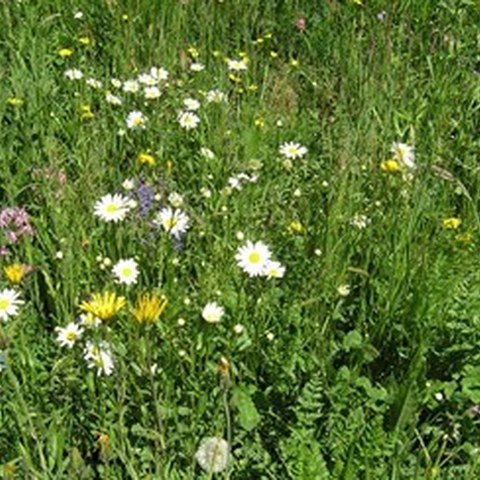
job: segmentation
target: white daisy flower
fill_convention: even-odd
[[[283,277],[285,272],[285,268],[280,262],[276,261],[268,261],[265,266],[264,268],[263,275],[265,275],[268,279],[277,278],[281,278]]]
[[[145,124],[147,120],[148,119],[144,116],[142,112],[138,111],[133,111],[128,114],[126,121],[128,129],[141,129],[145,128]]]
[[[123,91],[124,91],[128,93],[136,93],[139,91],[140,87],[139,82],[136,80],[128,80],[124,82],[122,87]]]
[[[134,259],[121,259],[113,266],[112,271],[113,275],[116,277],[118,283],[122,283],[128,285],[135,284],[139,275],[138,264]]]
[[[68,69],[64,72],[64,76],[70,80],[79,80],[83,78],[83,74],[81,70],[77,69]]]
[[[155,222],[155,223],[160,225],[169,233],[174,237],[178,237],[185,232],[189,227],[189,218],[184,212],[179,209],[173,209],[169,207],[161,209]]]
[[[183,206],[184,202],[182,195],[176,192],[173,192],[169,194],[168,198],[168,202],[175,208],[179,208]]]
[[[19,299],[20,294],[12,289],[5,289],[0,292],[0,320],[7,321],[8,317],[17,315],[19,306],[25,302]]]
[[[154,77],[149,74],[140,74],[138,77],[138,82],[144,85],[151,86],[155,86],[158,82],[158,80]]]
[[[178,118],[179,123],[181,127],[187,130],[193,129],[197,127],[200,122],[200,118],[192,112],[187,111],[185,112],[181,112]]]
[[[260,241],[255,243],[247,241],[245,245],[239,248],[235,256],[238,265],[247,273],[251,276],[259,276],[264,274],[265,267],[270,259],[271,253],[267,245]]]
[[[416,168],[415,159],[414,147],[403,143],[396,142],[392,144],[391,151],[393,154],[393,159],[395,160],[403,166],[413,169]]]
[[[303,157],[308,152],[307,148],[303,146],[299,143],[293,142],[286,142],[280,146],[279,151],[284,156],[289,159],[294,159]]]
[[[195,99],[191,98],[186,98],[183,102],[183,104],[188,111],[195,111],[199,109],[201,105],[199,101]]]
[[[165,68],[161,67],[152,67],[150,70],[150,76],[156,80],[159,81],[164,81],[168,79],[169,75],[169,73]]]
[[[192,62],[190,66],[190,70],[194,72],[199,72],[204,70],[205,68],[206,67],[202,64],[198,62]]]
[[[107,103],[109,103],[113,105],[117,105],[117,106],[122,104],[122,100],[119,96],[115,95],[110,92],[107,92],[105,95],[105,99]]]
[[[81,338],[83,331],[79,325],[74,322],[69,322],[65,328],[57,327],[55,329],[58,333],[56,341],[60,343],[60,346],[65,346],[68,348],[72,348],[77,340]]]
[[[211,302],[206,304],[202,311],[202,315],[203,319],[209,323],[218,323],[221,319],[224,314],[224,308],[220,306],[215,302]]]
[[[84,351],[84,358],[87,363],[88,368],[96,368],[98,377],[103,374],[107,376],[112,374],[114,366],[113,359],[109,345],[105,341],[101,341],[97,344],[88,341]]]
[[[79,324],[87,328],[93,328],[97,327],[102,323],[101,319],[95,316],[91,313],[90,312],[88,313],[84,313],[80,314],[79,319],[78,317]]]
[[[162,94],[161,90],[158,87],[154,86],[149,86],[144,89],[144,97],[147,99],[158,99]]]
[[[247,65],[245,61],[236,59],[230,59],[232,60],[228,60],[227,65],[228,70],[231,71],[242,71],[247,70]]]
[[[91,87],[97,89],[102,88],[102,82],[93,78],[89,78],[86,80],[86,84]]]
[[[207,92],[206,99],[208,103],[217,103],[226,102],[227,100],[227,95],[223,92],[217,89],[214,89]]]
[[[130,208],[130,198],[118,194],[107,194],[96,203],[94,209],[94,214],[103,220],[109,222],[117,222],[124,219]]]
[[[210,473],[218,473],[226,469],[231,459],[230,449],[227,441],[222,438],[214,437],[210,437],[202,440],[200,446],[195,454],[195,458],[202,469]]]
[[[134,179],[128,178],[123,181],[122,186],[125,190],[130,191],[134,189],[135,185]]]

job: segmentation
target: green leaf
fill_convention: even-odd
[[[249,431],[255,428],[259,423],[261,419],[260,414],[259,414],[251,397],[250,390],[246,385],[237,385],[233,390],[232,402],[237,411],[236,419],[242,428]]]
[[[348,333],[347,333],[343,339],[343,347],[347,352],[353,349],[361,347],[363,340],[362,336],[357,330],[353,330]]]

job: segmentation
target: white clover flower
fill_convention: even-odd
[[[178,209],[174,209],[167,207],[160,210],[158,214],[157,219],[153,222],[160,225],[171,235],[175,237],[178,237],[185,233],[189,227],[189,218],[182,210]]]
[[[127,127],[130,129],[141,129],[145,128],[145,126],[147,119],[143,114],[142,112],[138,111],[133,111],[128,114],[126,121]]]
[[[56,341],[59,342],[60,346],[65,346],[68,348],[72,348],[78,339],[79,340],[81,338],[83,331],[79,325],[74,322],[70,322],[64,328],[58,327],[55,329],[58,333]]]
[[[220,306],[215,302],[211,302],[206,304],[202,311],[202,315],[203,319],[209,323],[218,323],[221,319],[224,314],[224,308]]]
[[[199,101],[195,99],[191,98],[186,98],[183,102],[183,104],[188,111],[195,111],[199,109],[201,105]]]
[[[247,65],[245,61],[236,59],[230,59],[232,60],[228,60],[227,65],[228,70],[231,71],[243,71],[248,69]]]
[[[200,118],[195,114],[191,112],[187,111],[183,112],[181,112],[178,118],[178,121],[181,127],[187,130],[190,130],[196,128],[200,122]]]
[[[144,89],[144,97],[147,99],[158,99],[162,94],[161,90],[158,87],[154,86],[149,86]]]
[[[195,458],[202,469],[210,473],[219,473],[227,468],[231,460],[230,449],[227,441],[222,438],[214,437],[210,437],[202,440],[200,446],[195,454]]]
[[[287,158],[292,159],[300,158],[307,154],[308,151],[306,147],[302,146],[300,143],[292,142],[286,142],[279,147],[279,152]]]
[[[206,99],[208,103],[219,103],[226,102],[227,100],[227,95],[223,92],[217,89],[214,89],[207,92]]]
[[[118,96],[111,93],[112,92],[107,92],[105,95],[105,99],[107,103],[109,103],[113,105],[120,105],[123,103],[121,97]]]
[[[392,144],[391,151],[393,155],[393,159],[395,160],[403,166],[412,169],[416,169],[415,158],[414,147],[403,143],[396,142]]]
[[[285,268],[280,262],[276,261],[271,261],[269,260],[266,264],[263,273],[268,279],[278,278],[282,278],[283,277],[285,272]]]
[[[64,72],[64,76],[70,80],[79,80],[83,78],[83,73],[81,70],[77,69],[68,69]]]
[[[5,289],[0,292],[0,319],[4,321],[8,321],[8,317],[16,316],[18,313],[18,307],[24,303],[24,301],[19,299],[20,293],[12,289]]]
[[[83,18],[84,15],[82,11],[78,11],[78,10],[73,13],[73,18],[78,20]]]
[[[124,82],[122,87],[124,92],[131,93],[136,93],[139,91],[140,87],[139,82],[136,80],[128,80]]]
[[[111,375],[114,367],[112,354],[111,353],[110,346],[105,341],[101,341],[96,344],[92,342],[88,342],[84,350],[84,358],[87,363],[88,368],[96,368],[98,377],[103,374],[107,376]]]
[[[206,67],[202,64],[198,62],[192,62],[190,66],[190,70],[194,72],[199,72],[204,70],[205,68]]]
[[[245,329],[243,325],[241,324],[237,324],[233,327],[234,333],[238,334],[236,335],[241,335],[244,331]]]
[[[112,271],[113,274],[116,278],[116,282],[124,284],[129,285],[137,283],[137,279],[139,274],[138,264],[135,260],[130,258],[131,259],[121,259],[113,266]]]
[[[267,245],[260,241],[255,243],[247,241],[245,245],[239,248],[235,256],[238,266],[252,277],[264,275],[264,271],[267,264],[271,257],[271,253]]]
[[[365,215],[360,214],[356,214],[350,221],[350,224],[356,228],[359,229],[364,229],[371,223],[371,219]]]
[[[94,210],[94,214],[107,222],[117,222],[123,220],[130,209],[129,203],[130,199],[119,194],[108,194],[101,198],[95,205]]]

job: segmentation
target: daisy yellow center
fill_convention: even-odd
[[[72,341],[76,340],[77,336],[75,332],[71,331],[66,334],[66,338],[68,341]]]
[[[261,258],[260,254],[257,252],[253,252],[249,254],[248,258],[250,263],[254,264],[258,264],[260,262]]]
[[[117,212],[119,208],[118,205],[111,203],[113,204],[108,204],[105,209],[108,214],[112,214]]]
[[[137,117],[133,119],[133,123],[135,126],[139,126],[142,125],[143,121],[144,120],[140,117]]]
[[[132,276],[133,272],[131,268],[129,267],[124,267],[121,271],[121,275],[124,277],[128,277]]]
[[[177,225],[178,220],[174,218],[168,218],[165,223],[167,228],[167,229],[171,229]]]
[[[295,147],[290,147],[288,150],[289,154],[294,155],[298,153],[298,149]]]
[[[0,299],[0,310],[4,310],[8,308],[10,304],[10,301],[11,300],[3,298],[5,299]]]

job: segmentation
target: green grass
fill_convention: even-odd
[[[478,169],[480,88],[478,44],[479,5],[474,0],[379,1],[239,1],[56,0],[37,2],[11,0],[0,5],[0,207],[26,207],[36,234],[11,245],[1,229],[0,245],[9,249],[1,259],[0,291],[14,287],[25,303],[0,326],[0,354],[6,361],[0,372],[0,474],[5,478],[71,479],[175,479],[198,478],[332,480],[479,479],[480,330]],[[127,304],[113,319],[85,332],[71,349],[59,345],[57,328],[79,320],[81,302],[106,289],[126,297]],[[127,178],[147,185],[156,196],[148,218],[141,218],[138,205],[119,223],[106,223],[93,214],[95,203],[108,193],[131,194],[121,186]],[[282,279],[251,278],[236,264],[235,253],[246,240],[265,242],[287,271]],[[182,195],[191,226],[180,243],[151,221],[173,191]],[[170,75],[159,99],[150,100],[114,87],[110,79],[133,80],[153,66],[165,67]],[[228,468],[219,473],[204,472],[194,457],[203,438],[216,436],[229,441],[232,455]],[[167,297],[167,309],[153,325],[139,325],[129,311],[143,291]],[[98,375],[83,358],[86,342],[109,341],[114,363],[112,375]],[[387,173],[381,167],[395,141],[414,146],[416,169]],[[141,271],[136,285],[116,284],[110,262],[135,257]],[[201,101],[199,128],[184,131],[176,120],[187,96]],[[3,268],[18,261],[33,268],[18,286],[11,286]],[[305,157],[286,162],[278,148],[291,140],[308,148]],[[209,324],[201,316],[204,305],[215,300],[226,312],[218,323]],[[248,56],[248,69],[231,80],[225,59]],[[148,118],[145,130],[128,130],[125,117],[137,109]],[[242,173],[259,177],[237,189],[228,186],[228,178]],[[214,88],[225,92],[228,102],[207,104],[205,94]],[[122,97],[123,104],[115,107],[104,100],[107,90]],[[84,73],[81,80],[68,80],[63,72],[76,67]],[[139,164],[138,154],[148,152],[156,159],[153,166]],[[454,217],[463,221],[456,229],[445,228],[443,220]],[[364,229],[351,224],[360,214],[368,218]],[[192,60],[204,64],[204,71],[191,72]],[[207,160],[199,150],[209,147],[216,156]],[[101,89],[87,85],[88,77],[102,81]],[[295,23],[304,16],[307,28],[300,32]],[[74,50],[69,58],[58,55],[62,47]],[[94,118],[81,118],[87,105]],[[348,295],[338,293],[347,284]]]

